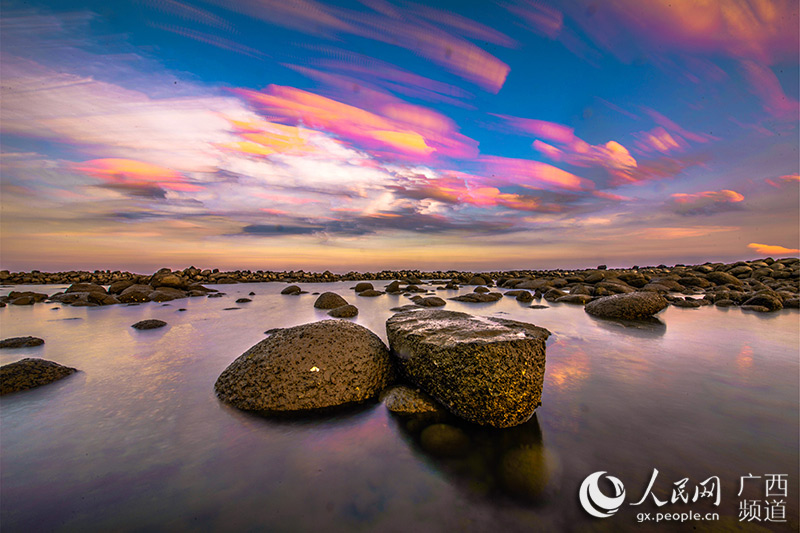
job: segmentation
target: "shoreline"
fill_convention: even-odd
[[[584,269],[523,269],[501,270],[423,270],[415,269],[383,270],[379,272],[360,272],[352,271],[345,274],[336,274],[327,270],[323,272],[307,272],[303,270],[280,271],[264,270],[238,270],[200,269],[192,266],[179,270],[162,268],[152,274],[140,274],[126,271],[96,270],[92,271],[78,270],[47,272],[36,270],[14,272],[0,269],[0,284],[26,284],[36,285],[84,283],[107,285],[117,281],[147,282],[156,276],[167,272],[185,277],[192,283],[219,284],[273,282],[302,282],[319,283],[341,281],[401,280],[411,278],[419,280],[450,280],[472,276],[495,280],[506,277],[567,277],[601,271],[620,274],[639,273],[646,275],[668,275],[677,272],[705,270],[726,272],[742,266],[770,269],[773,264],[794,265],[800,262],[800,257],[791,257],[775,259],[768,257],[747,261],[743,260],[730,263],[708,262],[691,265],[680,264],[622,268],[609,268],[605,265]],[[800,269],[790,267],[795,276],[800,276]],[[740,279],[752,277],[746,274],[735,275]],[[763,271],[758,277],[774,277]],[[778,279],[788,279],[792,276],[779,275]]]

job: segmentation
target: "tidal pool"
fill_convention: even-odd
[[[228,294],[221,298],[196,298],[130,306],[75,308],[50,303],[0,308],[0,338],[29,335],[45,338],[44,346],[0,351],[2,365],[27,357],[40,357],[78,368],[82,372],[45,387],[5,396],[0,401],[0,520],[4,531],[398,531],[688,531],[740,524],[742,502],[758,502],[761,520],[748,522],[777,532],[798,530],[799,381],[800,316],[796,309],[761,315],[732,308],[666,309],[655,322],[625,325],[593,319],[579,306],[543,302],[548,309],[533,309],[509,297],[488,305],[448,301],[445,309],[530,322],[550,330],[542,405],[530,422],[508,431],[463,427],[470,440],[469,449],[458,458],[441,458],[424,451],[416,427],[392,416],[378,402],[326,417],[271,420],[240,412],[217,401],[212,387],[218,375],[235,358],[264,337],[264,331],[329,318],[325,312],[313,308],[314,292],[335,291],[360,308],[356,321],[386,340],[384,325],[391,308],[411,302],[401,294],[358,298],[351,289],[352,282],[301,285],[308,295],[280,296],[281,283],[212,286]],[[601,470],[621,480],[626,490],[625,502],[613,517],[593,520],[581,507],[577,494],[584,478]],[[643,514],[690,512],[717,512],[723,521],[643,522]],[[695,487],[714,475],[720,480],[720,505],[704,497],[692,503]],[[779,473],[786,484],[786,498],[766,498],[766,479]],[[150,317],[167,321],[167,328],[137,332],[130,324]],[[783,499],[786,522],[764,521],[768,508]],[[65,286],[14,286],[1,289],[56,293]],[[689,502],[669,500],[683,478]],[[651,495],[637,507],[656,469],[652,493],[665,505],[656,505]],[[472,291],[469,286],[459,291],[435,291],[444,298]],[[252,303],[233,304],[240,297],[252,297]],[[613,496],[611,484],[601,490]]]

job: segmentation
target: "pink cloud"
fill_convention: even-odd
[[[556,39],[561,31],[563,26],[563,16],[562,12],[543,3],[530,0],[520,0],[516,2],[504,4],[504,7],[511,13],[522,20],[525,24],[526,29],[547,37],[551,39]]]
[[[129,159],[107,158],[105,159],[96,159],[73,164],[72,168],[88,175],[105,181],[110,184],[136,188],[151,188],[156,187],[176,191],[197,191],[203,188],[189,183],[184,175],[174,170],[156,165]]]
[[[261,109],[266,115],[334,133],[376,154],[383,155],[391,154],[403,156],[416,160],[429,160],[435,155],[450,157],[474,157],[477,153],[477,142],[457,132],[455,124],[452,120],[430,109],[405,103],[395,99],[380,105],[375,112],[292,87],[270,85],[264,93],[242,89],[234,91]]]
[[[795,184],[800,183],[800,175],[794,174],[788,175],[783,175],[779,177],[766,179],[765,182],[774,187],[780,188],[786,185],[794,183]]]
[[[548,164],[526,159],[518,159],[495,156],[482,156],[477,159],[483,164],[487,172],[499,180],[534,189],[583,191],[593,189],[595,184],[591,181]]]
[[[732,204],[738,204],[744,200],[744,196],[736,191],[726,189],[716,191],[706,191],[695,193],[680,193],[672,194],[669,202],[675,212],[682,214],[703,214],[707,215],[731,209]]]

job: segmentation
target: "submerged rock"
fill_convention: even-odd
[[[425,297],[419,296],[415,296],[410,299],[417,305],[423,307],[441,307],[446,305],[446,301],[441,298],[435,296]]]
[[[459,457],[465,455],[469,450],[471,442],[469,437],[462,429],[443,423],[429,425],[420,433],[420,444],[425,451],[437,457]]]
[[[243,410],[273,413],[317,410],[366,401],[374,397],[392,381],[393,376],[389,352],[379,337],[364,327],[348,321],[324,320],[324,321],[276,330],[267,338],[255,345],[234,361],[221,374],[215,384],[215,391],[220,400]]]
[[[511,427],[522,423],[529,419],[540,402],[545,364],[545,342],[549,335],[548,330],[530,324],[494,317],[477,317],[464,313],[440,310],[422,310],[399,313],[389,318],[386,324],[387,332],[394,359],[403,374],[457,416],[478,424],[499,427]]]
[[[355,289],[354,287],[355,292],[359,293],[363,291],[369,290],[373,290],[374,288],[373,284],[368,282],[361,282],[356,284]]]
[[[591,315],[601,318],[634,320],[653,316],[668,306],[668,302],[657,292],[645,292],[622,293],[601,298],[588,303],[585,307],[585,311]]]
[[[343,297],[333,292],[325,292],[318,297],[314,304],[314,307],[320,309],[333,309],[347,305],[349,304]]]
[[[0,367],[0,395],[21,391],[48,384],[75,373],[77,369],[64,366],[48,360],[32,358],[28,358]]]
[[[443,408],[425,393],[414,389],[405,385],[396,385],[386,390],[381,393],[380,400],[390,412],[400,416],[435,415],[438,414],[445,414]]]
[[[138,330],[144,330],[155,329],[163,327],[167,325],[167,323],[163,321],[156,319],[149,319],[140,321],[132,325],[131,327]]]
[[[450,300],[463,302],[476,303],[485,303],[494,302],[503,298],[503,294],[498,292],[490,292],[488,293],[471,293],[451,298]]]
[[[40,338],[31,336],[26,336],[22,337],[16,337],[4,339],[0,342],[0,349],[7,349],[29,347],[35,347],[44,344],[44,340]]]

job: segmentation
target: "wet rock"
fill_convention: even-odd
[[[535,309],[546,309],[550,307],[546,305],[533,304],[535,305],[528,306],[530,307],[528,308]]]
[[[7,349],[29,347],[35,347],[44,344],[44,340],[40,338],[31,336],[26,336],[22,337],[16,337],[4,339],[0,342],[0,349]]]
[[[33,388],[51,383],[75,373],[77,369],[64,366],[48,360],[33,358],[26,358],[19,361],[0,367],[0,395],[3,395]]]
[[[760,312],[764,313],[771,312],[772,310],[764,306],[756,305],[746,305],[741,305],[741,309],[751,311]]]
[[[502,293],[496,292],[490,292],[488,293],[471,293],[451,298],[450,300],[463,302],[476,303],[486,303],[498,301],[503,297]]]
[[[668,302],[656,292],[635,292],[624,294],[617,294],[601,298],[585,305],[585,311],[591,315],[601,318],[633,320],[652,316],[667,307]]]
[[[120,303],[118,299],[113,295],[105,293],[93,292],[87,294],[86,298],[88,302],[103,306],[108,305],[114,305]]]
[[[162,286],[148,294],[148,298],[152,301],[161,302],[171,301],[175,299],[187,298],[187,293],[179,289],[166,286]]]
[[[399,281],[395,280],[390,283],[386,286],[385,291],[388,293],[396,293],[401,292],[400,283]]]
[[[320,295],[314,303],[314,307],[320,309],[333,309],[347,305],[348,305],[347,301],[341,296],[332,292],[325,292]]]
[[[395,362],[405,376],[457,416],[478,424],[499,427],[512,427],[529,419],[540,402],[545,362],[545,342],[550,332],[530,324],[494,317],[476,317],[463,313],[440,310],[422,310],[399,313],[391,317],[386,323],[387,333]]]
[[[547,301],[553,302],[563,297],[567,296],[567,294],[559,289],[555,288],[550,288],[544,295],[544,299]]]
[[[387,408],[391,412],[400,416],[413,416],[428,415],[432,416],[436,415],[443,416],[445,412],[441,406],[426,394],[420,390],[414,389],[405,385],[396,385],[380,393],[380,400]]]
[[[416,296],[410,299],[417,305],[423,307],[441,307],[446,305],[446,301],[441,298],[434,296],[426,297]]]
[[[119,280],[111,283],[107,292],[110,294],[120,294],[126,289],[134,285],[134,282],[131,280]]]
[[[249,298],[239,298],[234,302],[237,303],[248,303],[253,301]]]
[[[526,501],[535,501],[543,492],[549,480],[549,473],[542,445],[538,444],[522,446],[508,450],[503,456],[499,470],[502,484],[507,494]]]
[[[102,286],[96,284],[90,283],[74,283],[64,292],[68,293],[79,292],[77,293],[89,292],[108,293]]]
[[[769,292],[760,292],[743,303],[743,306],[759,306],[767,308],[770,311],[775,311],[783,309],[783,304],[778,296]]]
[[[735,306],[736,304],[733,300],[727,299],[721,299],[714,302],[716,306],[721,307],[726,307]]]
[[[560,297],[555,300],[558,303],[565,303],[583,305],[593,300],[593,297],[589,295],[579,294],[568,294]]]
[[[687,298],[683,299],[677,299],[671,302],[672,305],[676,307],[689,308],[699,308],[701,305],[698,300],[691,298]]]
[[[124,289],[117,297],[118,300],[123,303],[146,302],[150,301],[149,294],[154,292],[152,287],[148,285],[136,284]]]
[[[384,294],[383,292],[374,290],[372,289],[367,289],[357,293],[358,296],[367,297],[375,297]]]
[[[208,295],[207,298],[220,298],[226,295],[224,294],[226,293],[217,292],[219,293],[213,293]]]
[[[474,276],[465,284],[470,285],[486,285],[488,281],[484,278],[480,276]]]
[[[354,317],[358,315],[358,311],[357,307],[353,305],[348,304],[343,306],[332,309],[328,313],[329,316],[337,318],[350,318]]]
[[[356,293],[359,293],[363,291],[369,290],[373,290],[374,288],[373,284],[368,282],[359,282],[361,283],[357,283],[354,289]]]
[[[739,287],[743,285],[742,281],[737,278],[729,273],[717,271],[706,273],[706,278],[717,285],[733,285]]]
[[[783,303],[783,307],[786,308],[800,308],[800,298],[796,297],[786,299]]]
[[[155,329],[163,327],[167,325],[167,323],[163,321],[156,319],[149,319],[140,321],[132,325],[131,327],[138,330],[144,330]]]
[[[390,383],[393,376],[388,350],[378,336],[362,326],[343,320],[326,320],[309,324],[277,330],[236,359],[219,377],[215,385],[216,395],[223,401],[240,409],[268,413],[291,412],[317,410],[366,401],[374,397]]]
[[[188,288],[189,282],[184,278],[178,275],[171,273],[167,273],[162,275],[156,274],[150,282],[150,285],[155,288],[166,287],[177,289],[184,289]]]
[[[301,294],[302,291],[300,287],[296,285],[290,285],[282,290],[280,294],[287,295],[297,295]]]

